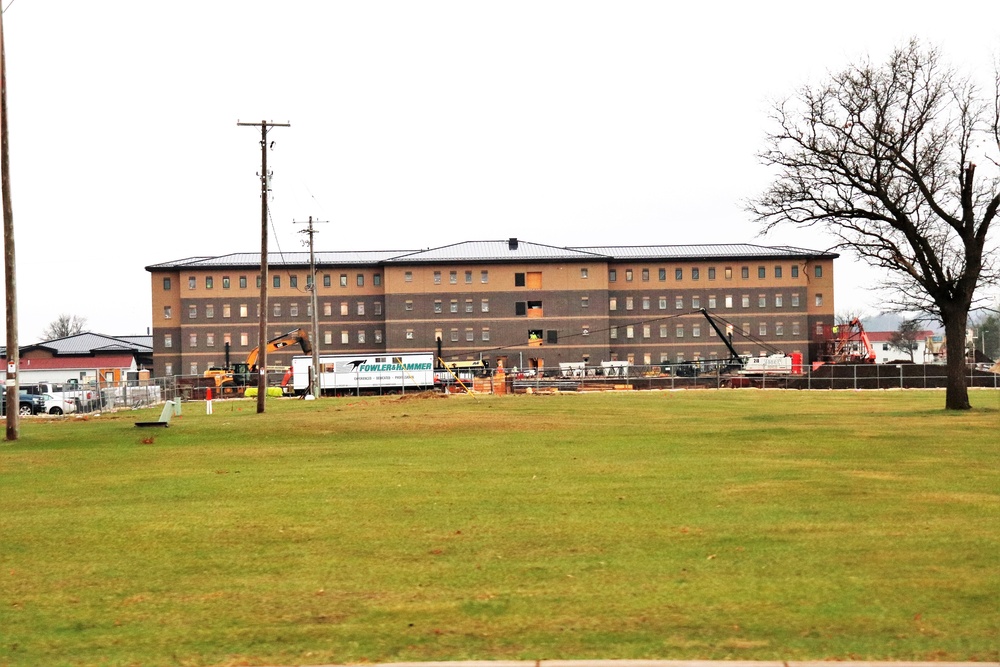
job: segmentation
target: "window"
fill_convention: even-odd
[[[482,299],[481,302],[481,312],[485,313],[489,312],[489,299]]]
[[[381,315],[382,313],[382,303],[381,301],[377,301],[373,303],[374,309],[374,314],[377,315]]]
[[[170,376],[173,374],[172,371],[172,363],[168,362],[167,362],[164,367],[165,371],[165,375]]]
[[[260,275],[255,276],[256,282],[255,284],[257,289],[261,288],[261,285],[262,279]]]
[[[481,332],[481,340],[484,341],[489,341],[490,339],[490,329],[484,327]]]
[[[783,334],[783,323],[779,322],[775,324],[775,336],[782,336]]]
[[[323,279],[323,286],[326,287],[330,287],[332,283],[331,280],[331,276],[328,274],[324,274]]]
[[[823,305],[823,295],[819,293],[818,292],[815,296],[815,306],[819,307]]]
[[[166,348],[171,348],[172,346],[172,335],[169,333],[165,333],[164,336],[163,340],[165,349]]]
[[[168,291],[171,290],[171,278],[169,277],[164,277],[162,282],[164,291]]]
[[[766,278],[766,268],[763,266],[759,266],[758,269],[758,279],[762,279]]]
[[[404,281],[407,282],[412,282],[412,271],[406,271],[404,274]]]
[[[716,268],[711,266],[708,270],[708,279],[711,280],[715,280],[716,278]]]
[[[817,278],[822,278],[823,276],[823,267],[820,265],[816,265],[814,268],[814,276]]]
[[[365,339],[365,331],[363,330],[358,330],[357,333],[357,341],[359,344],[363,344],[366,342]]]
[[[609,269],[609,282],[616,282],[617,277],[617,273],[615,269]]]
[[[649,270],[648,268],[644,268],[641,273],[642,281],[647,282],[649,281],[650,277]]]
[[[658,305],[660,310],[663,310],[667,308],[667,299],[665,296],[661,296],[658,300]]]
[[[644,296],[643,298],[642,296],[642,309],[645,310],[649,310],[651,305],[651,302],[649,297],[648,296]]]
[[[725,298],[725,308],[729,309],[733,308],[733,299],[732,295],[726,295]]]
[[[558,344],[558,330],[546,330],[546,340],[547,344],[553,345]]]
[[[717,303],[715,295],[709,295],[708,300],[708,308],[713,310],[717,307],[716,303]]]
[[[347,274],[340,274],[339,279],[339,281],[340,287],[345,288],[348,286],[348,278]]]
[[[329,345],[333,344],[332,343],[332,332],[330,331],[324,331],[324,344]]]
[[[741,304],[743,308],[749,308],[749,295],[742,295],[741,300]]]
[[[214,304],[206,304],[205,309],[205,318],[214,318]]]
[[[248,308],[247,304],[242,304],[239,306],[240,318],[244,318],[248,317]]]
[[[794,292],[791,296],[791,306],[794,307],[798,307],[799,305],[799,294]]]
[[[465,313],[473,313],[473,300],[471,299],[466,299],[465,302]]]
[[[453,342],[457,342],[459,339],[459,332],[457,328],[452,328],[450,331],[450,340]]]
[[[456,299],[452,299],[450,303],[450,312],[453,313],[457,313],[458,311],[458,300]]]
[[[306,307],[306,315],[311,318],[313,315],[313,309],[312,304],[311,302],[307,302]]]
[[[724,276],[726,280],[731,280],[733,276],[733,272],[732,267],[725,267],[724,272]]]
[[[206,333],[205,338],[206,336],[206,347],[214,347],[214,343],[215,337],[214,333]]]
[[[742,268],[741,266],[741,278],[746,279],[750,278],[749,277],[749,269],[747,266],[743,266]]]
[[[679,324],[677,325],[676,326],[675,333],[675,337],[678,338],[683,338],[684,336],[684,326],[683,324]]]
[[[630,325],[626,326],[626,338],[629,339],[633,339],[634,337],[634,327],[633,325]]]
[[[471,328],[467,328],[465,332],[466,334],[466,341],[469,342],[473,342],[474,340],[474,330]]]
[[[323,315],[328,317],[332,316],[332,302],[324,302],[323,307]]]
[[[664,268],[659,268],[658,271],[658,278],[661,282],[666,280],[666,269]]]
[[[698,296],[692,296],[691,299],[691,305],[692,309],[698,309],[701,307],[700,304],[700,297]]]
[[[675,299],[675,309],[683,309],[683,297],[681,296],[676,296]]]
[[[377,328],[374,332],[374,342],[378,344],[382,344],[382,330]]]
[[[798,278],[799,276],[799,269],[798,265],[792,265],[791,270],[791,277],[794,278]]]
[[[625,276],[625,278],[627,282],[631,282],[633,279],[633,273],[632,269],[626,269]]]
[[[163,307],[163,318],[166,319],[171,319],[172,317],[172,307],[168,305]]]
[[[520,272],[514,274],[514,287],[525,287],[525,273]]]
[[[762,336],[766,336],[767,334],[767,324],[764,322],[760,322],[759,325],[758,329],[759,331],[758,335]]]
[[[191,333],[189,336],[189,345],[192,349],[197,347],[197,333]]]
[[[588,268],[581,268],[580,271],[580,275],[581,279],[588,279],[589,275],[589,271]]]
[[[193,304],[189,306],[189,319],[196,319],[197,317],[197,306]]]
[[[583,337],[584,336],[589,336],[590,334],[590,325],[588,324],[584,324],[581,331]]]
[[[413,301],[411,300],[406,300],[405,302],[404,309],[407,311],[412,311],[413,309]]]
[[[434,284],[441,284],[441,272],[439,271],[434,271],[433,274],[433,280]]]
[[[356,285],[360,287],[363,287],[365,283],[364,274],[360,273],[356,275]]]
[[[231,285],[230,284],[230,277],[228,276],[223,276],[222,279],[222,285],[223,289],[230,289]]]
[[[618,328],[616,327],[611,327],[609,331],[609,337],[612,339],[617,339],[618,335]]]
[[[340,304],[340,316],[348,316],[349,312],[349,305],[347,301],[341,301]],[[407,302],[410,303],[412,302]]]
[[[196,277],[192,276],[190,276],[188,280],[188,283],[189,289],[196,289],[197,281]]]
[[[223,304],[222,309],[222,318],[231,318],[231,305],[227,303],[228,304]]]
[[[800,322],[796,321],[792,323],[791,327],[791,331],[792,335],[796,336],[800,335]]]
[[[377,273],[373,274],[373,285],[376,286],[380,286],[381,284],[381,275],[380,273]]]
[[[643,339],[647,339],[651,338],[651,325],[647,324],[643,324]]]
[[[465,284],[472,284],[473,280],[473,272],[470,270],[466,271],[465,272]]]
[[[615,297],[610,297],[609,302],[609,310],[612,311],[616,311],[617,309],[617,298]]]
[[[297,288],[298,286],[298,276],[296,275],[289,275],[289,286],[292,288]]]
[[[668,335],[668,326],[665,324],[660,324],[659,327],[659,337],[662,338],[666,338]]]
[[[436,300],[434,301],[433,312],[436,313],[442,313],[442,301],[440,300]]]
[[[698,268],[692,268],[691,271],[691,279],[696,281],[700,279],[700,269]]]
[[[457,271],[450,271],[449,276],[449,283],[452,284],[457,284]]]
[[[281,315],[281,305],[278,301],[273,304],[273,316],[276,317],[280,317]]]
[[[189,370],[191,375],[197,375],[198,373],[198,366],[197,362],[192,362],[191,361]]]
[[[680,282],[683,278],[683,270],[682,268],[679,268],[675,269],[675,280]]]
[[[361,316],[365,316],[365,303],[362,301],[358,301],[356,304],[356,309],[357,315]]]
[[[481,283],[483,284],[487,284],[489,279],[489,275],[488,270],[482,270],[481,273]]]
[[[626,310],[633,310],[634,306],[634,300],[632,296],[627,296],[626,299],[625,306]]]
[[[240,345],[243,347],[247,347],[249,343],[249,334],[246,332],[240,332]]]
[[[348,345],[350,340],[349,335],[349,331],[345,330],[341,330],[341,344],[344,345]]]
[[[783,305],[783,296],[780,294],[776,294],[774,298],[775,307],[780,309]]]
[[[693,323],[692,326],[692,337],[700,337],[701,334],[700,329],[700,323]]]
[[[774,276],[774,278],[779,279],[777,278],[782,278],[782,267],[780,266],[775,266],[773,270]]]
[[[759,295],[758,300],[758,307],[761,308],[766,308],[766,295]]]

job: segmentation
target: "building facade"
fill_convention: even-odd
[[[802,354],[805,362],[817,358],[825,342],[823,331],[834,321],[833,253],[796,248],[749,245],[557,247],[511,239],[467,242],[419,251],[317,252],[315,282],[320,353],[376,354],[440,349],[445,360],[482,359],[511,368],[552,368],[563,362],[625,361],[646,365],[729,358],[729,350],[700,310],[709,311],[740,354],[761,355],[775,350]],[[154,375],[201,375],[206,369],[244,360],[258,342],[260,304],[259,253],[189,258],[151,266]],[[267,313],[269,338],[299,327],[312,332],[312,283],[308,253],[269,254]],[[287,367],[299,349],[269,353],[269,367]]]

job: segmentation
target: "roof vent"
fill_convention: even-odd
[[[518,250],[518,239],[515,237],[510,237],[508,243],[509,250],[514,251]]]

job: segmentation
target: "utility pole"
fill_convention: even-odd
[[[264,413],[267,385],[267,330],[268,238],[267,232],[269,177],[267,170],[267,133],[271,127],[290,127],[290,123],[276,123],[263,120],[259,124],[261,131],[261,138],[260,142],[262,159],[262,165],[260,174],[261,186],[261,228],[260,315],[258,351],[258,389],[257,414]],[[246,123],[238,121],[237,126],[258,126],[258,123]]]
[[[319,339],[317,285],[316,281],[317,273],[315,265],[314,246],[314,236],[316,232],[312,215],[308,221],[308,228],[299,232],[308,234],[308,242],[310,254],[310,282],[307,288],[311,291],[312,331],[312,359],[311,386],[310,390],[314,398],[319,398],[321,391],[319,375]],[[315,221],[317,224],[324,223],[327,221]],[[302,224],[301,221],[295,224]]]
[[[6,301],[6,344],[7,368],[5,385],[6,395],[6,439],[11,441],[19,439],[19,380],[18,376],[19,356],[16,283],[15,242],[10,186],[7,113],[5,54],[3,34],[2,11],[0,11],[0,182],[0,194],[3,200],[3,233],[5,253],[4,258]]]

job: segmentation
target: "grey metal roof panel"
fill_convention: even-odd
[[[190,258],[147,266],[145,270],[196,268],[260,267],[261,252],[255,253],[233,253],[225,255]],[[320,251],[315,253],[316,266],[366,265],[377,264],[391,257],[412,252],[411,250],[377,250],[373,251]],[[310,262],[309,252],[268,252],[268,266],[308,266]]]
[[[718,259],[747,257],[764,258],[817,257],[837,258],[838,254],[826,251],[812,250],[787,246],[764,246],[752,244],[707,244],[703,245],[662,245],[640,246],[606,246],[578,248],[578,249],[608,256],[617,260],[644,259]]]
[[[39,343],[35,346],[52,350],[57,355],[78,355],[91,354],[97,351],[149,351],[152,347],[145,345],[138,345],[126,340],[88,332],[83,333]],[[152,337],[146,337],[150,343]]]
[[[506,261],[581,260],[605,259],[590,251],[539,244],[518,240],[514,243],[512,239],[498,241],[468,241],[414,252],[385,260],[390,263],[398,263],[472,261]]]

